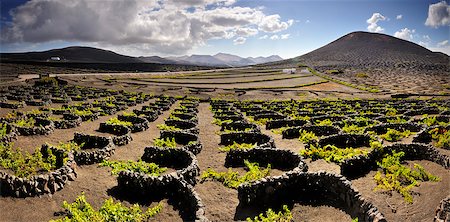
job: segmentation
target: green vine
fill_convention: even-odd
[[[251,182],[262,178],[270,175],[271,167],[269,163],[265,169],[261,169],[258,163],[251,163],[244,159],[244,163],[248,171],[241,177],[238,172],[233,171],[229,168],[227,172],[217,172],[210,168],[207,169],[201,176],[201,182],[209,180],[214,180],[220,182],[225,186],[229,188],[233,188],[235,189],[241,184],[247,182]]]
[[[66,201],[63,202],[63,207],[67,212],[67,216],[63,218],[55,220],[51,220],[52,222],[93,221],[136,221],[138,222],[143,221],[147,221],[151,218],[157,215],[162,209],[162,204],[160,203],[154,207],[148,208],[144,213],[138,204],[135,204],[130,207],[123,206],[120,202],[114,203],[112,198],[105,200],[103,204],[98,211],[94,209],[89,202],[88,203],[85,196],[83,192],[82,195],[78,196],[74,202],[70,204]]]

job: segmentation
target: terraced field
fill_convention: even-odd
[[[448,97],[425,96],[408,99],[391,99],[389,93],[382,90],[375,92],[365,86],[325,79],[313,70],[303,69],[294,74],[284,74],[279,70],[238,69],[233,70],[169,73],[149,75],[96,75],[70,76],[33,80],[2,88],[0,102],[0,209],[8,214],[1,215],[4,221],[41,221],[84,218],[89,221],[99,217],[126,217],[139,220],[174,221],[238,221],[269,217],[273,220],[314,221],[409,221],[444,221],[449,218],[448,209],[450,194],[450,110]]]

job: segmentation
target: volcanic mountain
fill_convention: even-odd
[[[345,68],[355,67],[353,68],[374,67],[380,68],[387,67],[393,67],[410,68],[412,67],[425,68],[429,66],[440,66],[448,69],[449,63],[449,56],[443,53],[437,52],[433,52],[423,47],[412,42],[401,39],[384,34],[363,32],[352,32],[322,47],[303,55],[292,59],[282,61],[278,64],[283,64],[301,63],[314,66],[333,66]]]
[[[59,57],[60,60],[64,62],[94,63],[144,63],[139,59],[134,57],[122,55],[116,53],[111,51],[95,48],[89,47],[74,46],[58,49],[54,49],[46,51],[40,52],[11,53],[1,53],[1,60],[32,61],[44,61],[48,60],[52,57]]]

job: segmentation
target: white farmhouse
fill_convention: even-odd
[[[290,68],[292,69],[283,69],[282,73],[283,72],[284,73],[291,74],[295,74],[296,73],[296,69],[294,68]]]
[[[61,60],[60,57],[51,57],[50,60],[53,61],[60,61]]]

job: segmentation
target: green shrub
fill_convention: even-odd
[[[341,128],[342,130],[343,131],[347,133],[353,134],[357,134],[364,133],[364,131],[366,127],[364,126],[362,126],[360,127],[354,124],[348,125],[346,122],[345,125]]]
[[[301,130],[300,133],[299,140],[302,142],[306,143],[310,143],[314,141],[316,141],[320,138],[316,136],[315,133],[306,131],[307,130]]]
[[[320,126],[330,126],[334,123],[329,119],[325,119],[321,121],[319,120],[316,121],[315,125]]]
[[[245,220],[248,222],[288,222],[292,221],[293,216],[289,209],[287,205],[283,205],[282,210],[277,213],[276,213],[270,208],[264,213],[266,214],[261,213],[260,215],[253,218],[254,219],[248,218]]]
[[[27,152],[23,152],[20,148],[14,149],[12,147],[12,143],[6,144],[0,142],[0,165],[5,169],[13,171],[15,176],[22,177],[28,177],[39,173],[40,172],[48,172],[57,168],[56,163],[56,156],[48,148],[45,158],[38,147],[32,155]]]
[[[387,119],[387,122],[390,123],[406,123],[407,121],[406,119],[402,118],[401,118],[397,116],[395,119]]]
[[[130,207],[123,206],[120,202],[114,203],[112,198],[105,200],[103,204],[98,211],[94,210],[90,203],[86,201],[84,193],[78,197],[74,202],[70,204],[64,200],[63,204],[63,208],[67,211],[68,216],[60,219],[50,221],[55,222],[86,221],[148,221],[152,217],[156,216],[162,209],[162,204],[160,203],[154,207],[150,208],[150,207],[143,213],[138,204],[135,204]]]
[[[428,132],[432,135],[432,139],[436,141],[435,146],[439,148],[446,148],[450,147],[450,131],[446,129],[435,128],[431,130]]]
[[[177,143],[175,142],[175,138],[168,138],[164,139],[156,138],[154,140],[154,146],[160,147],[175,148],[177,147]]]
[[[419,122],[425,124],[428,126],[433,126],[437,125],[441,126],[445,126],[449,124],[448,122],[441,122],[436,120],[436,116],[430,116],[424,115],[424,119],[421,121]]]
[[[368,78],[369,76],[365,73],[358,73],[354,75],[358,78]]]
[[[207,169],[201,176],[201,183],[209,179],[214,180],[220,182],[225,186],[229,188],[233,188],[235,189],[242,183],[255,181],[262,178],[270,175],[271,166],[268,164],[266,169],[261,169],[257,163],[251,163],[244,159],[244,163],[248,171],[241,177],[238,172],[233,171],[230,169],[226,172],[217,172],[210,168]]]
[[[219,149],[220,151],[229,152],[231,150],[245,150],[252,149],[258,146],[256,145],[258,144],[239,143],[233,142],[233,144],[225,146],[226,147],[220,148]]]
[[[119,120],[117,117],[113,117],[115,118],[112,118],[105,122],[108,124],[115,125],[120,125],[130,127],[128,126],[133,126],[133,123],[131,122]]]
[[[407,130],[403,132],[398,131],[393,129],[388,129],[386,133],[380,136],[383,139],[387,141],[394,142],[398,141],[403,138],[407,137],[411,135],[411,132],[408,130]]]
[[[125,112],[125,111],[121,114],[124,116],[137,116],[137,114],[133,112]]]
[[[178,131],[183,130],[174,126],[169,126],[165,124],[158,124],[157,127],[158,129],[168,131]]]
[[[6,135],[7,133],[7,124],[5,123],[0,123],[0,137],[2,137]]]
[[[16,125],[20,127],[34,127],[36,123],[35,119],[33,118],[27,118],[23,119],[20,119],[15,122],[15,126]]]
[[[377,162],[377,165],[382,168],[383,174],[379,170],[374,177],[377,184],[377,187],[373,190],[385,190],[392,191],[394,190],[400,193],[404,198],[406,202],[411,203],[413,202],[413,198],[410,191],[413,187],[419,186],[419,181],[439,181],[439,178],[425,171],[423,167],[418,164],[414,164],[415,169],[411,169],[401,164],[400,159],[406,154],[403,152],[394,153],[391,155],[385,155],[381,162]]]
[[[160,168],[157,164],[153,163],[148,163],[141,160],[137,161],[137,162],[129,160],[127,161],[110,161],[104,160],[103,162],[98,165],[103,167],[107,166],[112,168],[111,174],[116,175],[121,171],[129,170],[133,172],[135,172],[149,174],[152,176],[159,176],[166,171],[167,171],[167,168]]]
[[[327,145],[323,147],[316,147],[313,145],[308,149],[302,150],[301,149],[300,154],[306,158],[312,158],[312,160],[323,159],[328,162],[331,162],[340,163],[347,159],[351,158],[355,156],[364,155],[368,154],[368,152],[369,151],[355,148],[339,148],[333,145],[327,144],[329,145]]]
[[[231,123],[234,121],[230,120],[226,120],[214,119],[212,122],[212,124],[217,124],[215,125],[221,126],[226,123]]]
[[[82,110],[72,109],[71,112],[72,114],[80,116],[86,116],[93,115],[93,114],[91,110]]]
[[[71,152],[72,151],[76,151],[81,150],[84,145],[84,143],[80,144],[76,144],[78,143],[71,141],[66,143],[62,142],[58,142],[60,143],[56,146],[54,146],[58,149],[60,149]]]

